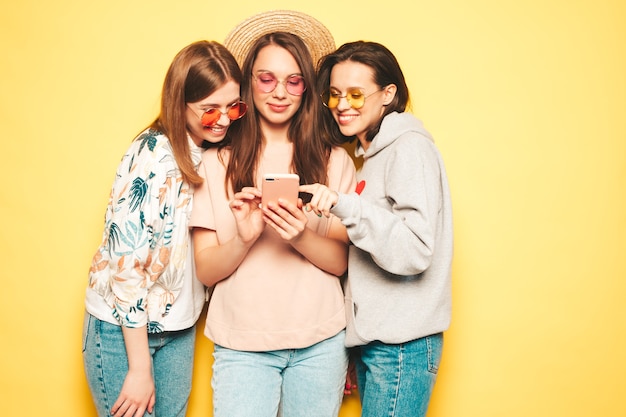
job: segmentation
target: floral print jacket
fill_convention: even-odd
[[[112,315],[120,325],[127,327],[139,327],[147,325],[150,333],[163,331],[159,319],[166,316],[181,290],[186,268],[190,248],[188,222],[191,211],[191,189],[183,180],[173,155],[169,139],[159,131],[149,128],[140,134],[133,142],[119,164],[106,211],[104,232],[101,244],[93,258],[89,272],[88,303],[90,297],[102,297],[111,310]],[[200,164],[202,150],[189,139],[192,158],[196,165]]]

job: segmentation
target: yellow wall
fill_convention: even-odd
[[[83,374],[80,349],[84,285],[89,261],[99,241],[105,205],[115,167],[133,136],[156,116],[162,79],[173,55],[189,42],[205,38],[222,40],[234,25],[258,11],[295,7],[316,17],[329,27],[338,44],[357,39],[379,40],[395,52],[405,71],[413,96],[413,110],[433,133],[448,167],[455,213],[454,322],[446,337],[444,358],[429,417],[626,416],[626,302],[626,6],[622,0],[466,0],[394,2],[280,1],[150,1],[5,0],[0,7],[0,154],[3,176],[0,194],[1,307],[0,312],[0,413],[4,416],[94,416]],[[210,416],[210,342],[200,336],[190,417]],[[358,402],[352,397],[342,409],[341,417],[358,416]]]

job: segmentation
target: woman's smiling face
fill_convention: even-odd
[[[370,128],[378,123],[384,112],[384,107],[389,101],[387,92],[375,83],[373,71],[369,66],[353,61],[343,61],[332,68],[330,75],[330,90],[342,96],[335,108],[331,109],[334,118],[337,123],[342,134],[349,137],[356,136],[364,148],[368,148],[365,138]],[[366,98],[362,107],[355,109],[345,97],[347,91],[360,89]]]
[[[187,121],[187,129],[191,137],[196,145],[201,146],[205,140],[211,143],[217,143],[223,140],[230,125],[231,121],[224,113],[235,103],[240,100],[240,86],[237,82],[230,80],[211,94],[198,102],[191,103],[187,103],[186,115]],[[201,119],[204,112],[212,107],[222,112],[220,117],[216,124],[208,127],[202,124]]]

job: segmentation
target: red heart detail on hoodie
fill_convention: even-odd
[[[364,188],[365,188],[365,184],[366,184],[364,180],[361,180],[361,181],[357,183],[356,189],[356,193],[360,195]]]

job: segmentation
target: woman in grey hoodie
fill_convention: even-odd
[[[441,358],[444,331],[449,327],[451,312],[451,265],[453,249],[452,207],[444,164],[431,136],[419,120],[405,111],[409,101],[409,93],[403,74],[395,57],[386,47],[377,43],[360,41],[346,44],[320,62],[318,81],[324,104],[328,109],[326,128],[336,140],[350,141],[357,139],[356,156],[364,159],[357,176],[358,184],[355,193],[339,193],[319,184],[301,186],[300,190],[314,195],[305,208],[327,216],[332,212],[346,226],[351,242],[345,298],[348,317],[346,345],[353,348],[363,416],[425,416]]]

